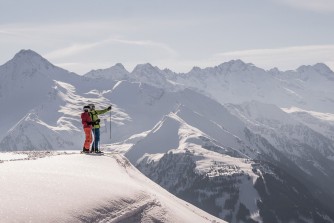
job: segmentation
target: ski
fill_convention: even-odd
[[[99,153],[93,152],[85,152],[81,151],[80,153],[82,154],[91,155],[104,155],[104,152],[97,152]]]

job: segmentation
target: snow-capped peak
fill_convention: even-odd
[[[31,50],[21,50],[10,60],[6,63],[0,67],[0,73],[5,72],[4,78],[15,79],[19,79],[23,77],[30,79],[34,77],[38,79],[42,77],[47,77],[53,79],[56,77],[58,77],[64,80],[68,81],[73,79],[77,79],[78,75],[61,68],[54,65],[37,53]]]
[[[309,81],[313,83],[315,82],[313,81],[319,81],[319,80],[321,76],[325,78],[324,80],[334,80],[334,74],[332,70],[326,65],[322,63],[318,63],[314,65],[303,65],[296,69],[297,72],[300,78],[304,81]]]
[[[334,73],[326,64],[322,63],[318,63],[313,66],[315,70],[322,74],[327,75],[332,75],[330,76],[334,77]]]
[[[202,69],[200,67],[196,66],[194,66],[189,73],[198,72],[202,71]]]
[[[118,63],[113,66],[109,68],[105,69],[93,70],[84,75],[85,76],[91,78],[100,78],[116,80],[124,80],[128,78],[129,73],[121,63]]]
[[[241,60],[231,60],[231,61],[223,63],[217,66],[213,67],[209,67],[202,69],[201,68],[196,66],[192,68],[192,70],[185,75],[202,75],[211,76],[215,74],[217,75],[233,73],[237,73],[254,72],[252,73],[259,72],[264,72],[264,70],[255,66],[254,65],[250,63],[246,63]]]
[[[118,67],[124,69],[126,68],[122,65],[124,64],[118,63],[117,62],[114,66],[114,67]]]
[[[162,71],[157,67],[155,67],[150,64],[151,63],[148,63],[144,64],[138,64],[134,69],[132,72],[133,73],[149,73]]]
[[[326,64],[322,63],[318,63],[312,66],[313,65],[303,65],[298,68],[297,69],[298,72],[302,73],[311,71],[315,71],[322,74],[333,74],[333,72]]]
[[[16,64],[20,64],[21,67],[22,65],[23,64],[33,66],[41,67],[42,66],[47,69],[51,67],[54,67],[54,65],[52,64],[40,55],[37,53],[29,49],[27,50],[22,50],[18,52],[10,62]]]
[[[282,72],[276,67],[273,68],[268,71],[268,72],[273,75],[278,75]]]
[[[39,54],[32,50],[28,49],[28,50],[23,49],[21,50],[17,53],[15,54],[14,59],[22,58],[27,57],[27,58],[38,57],[42,57]]]
[[[149,62],[145,64],[140,64],[135,67],[131,74],[131,78],[138,82],[147,83],[157,87],[165,87],[165,88],[170,85],[171,85],[167,80],[167,74],[156,66],[152,66]]]
[[[228,62],[223,63],[216,67],[221,71],[234,72],[249,70],[252,70],[254,68],[260,69],[254,66],[254,65],[250,63],[246,63],[239,59],[235,60],[232,60]]]

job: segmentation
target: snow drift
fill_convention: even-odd
[[[0,175],[1,191],[0,214],[1,222],[190,222],[224,222],[177,198],[161,188],[144,176],[137,170],[122,156],[117,154],[89,155],[75,153],[53,152],[27,152],[22,154],[0,153]]]

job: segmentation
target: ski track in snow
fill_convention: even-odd
[[[144,216],[150,213],[149,212],[155,209],[161,207],[160,203],[149,196],[143,194],[139,195],[133,199],[121,199],[116,201],[112,201],[103,207],[97,208],[88,213],[81,216],[77,217],[79,221],[86,222],[97,222],[102,223],[109,222],[113,223],[120,222],[152,222],[148,217]],[[164,218],[165,212],[161,212],[158,216],[155,216],[156,220],[159,220],[159,222],[165,222]],[[156,219],[160,217],[162,219]],[[159,210],[156,211],[159,212]]]

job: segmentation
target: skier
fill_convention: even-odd
[[[92,127],[93,123],[89,112],[90,107],[88,106],[84,106],[83,108],[84,112],[81,115],[82,122],[84,130],[85,136],[85,140],[83,148],[83,152],[85,153],[89,153],[89,149],[92,142]]]
[[[93,129],[94,140],[92,145],[91,152],[100,153],[102,152],[99,150],[100,132],[100,120],[98,117],[98,115],[103,114],[111,110],[112,106],[107,107],[106,109],[100,110],[95,110],[95,105],[93,104],[89,104],[90,108],[90,115],[93,122],[94,123],[93,127],[92,131]]]

